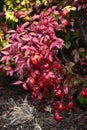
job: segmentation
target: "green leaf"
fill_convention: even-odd
[[[36,0],[36,4],[41,4],[41,1],[40,0]]]
[[[87,83],[83,83],[83,85],[82,83],[83,87],[87,87]]]
[[[76,64],[74,62],[70,62],[69,65],[69,67],[72,67]]]
[[[87,104],[87,98],[85,98],[81,96],[80,97],[80,93],[77,97],[77,99],[80,103],[81,104]]]
[[[7,1],[6,4],[7,5],[13,4],[10,2],[12,1]]]
[[[57,18],[59,16],[55,15],[57,14],[51,13],[51,17],[53,18]]]
[[[65,37],[65,41],[69,41],[69,37],[71,36],[67,35]]]
[[[20,3],[20,0],[16,0],[17,3]]]
[[[79,80],[75,79],[74,81],[74,85],[77,85],[81,83],[81,80],[77,79]]]
[[[71,46],[71,42],[69,40],[68,43],[67,41],[65,45],[66,49],[69,49]]]

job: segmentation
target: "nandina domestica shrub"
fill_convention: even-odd
[[[59,59],[56,55],[56,50],[58,49],[62,49],[63,45],[64,45],[64,41],[56,36],[56,32],[63,30],[63,29],[66,25],[64,21],[64,20],[67,21],[64,17],[60,17],[60,14],[58,10],[56,10],[57,6],[54,6],[50,8],[45,12],[41,12],[41,14],[39,15],[35,15],[32,17],[33,21],[26,22],[21,26],[17,26],[16,30],[9,30],[10,36],[8,39],[9,44],[2,50],[3,57],[2,55],[1,61],[3,65],[4,70],[6,70],[6,74],[12,76],[15,74],[17,75],[19,80],[13,84],[17,85],[21,84],[25,90],[30,90],[32,99],[36,99],[36,98],[41,102],[44,98],[44,96],[48,96],[50,92],[51,93],[59,100],[57,103],[57,101],[52,104],[54,111],[54,117],[56,121],[61,121],[63,118],[61,114],[61,112],[66,110],[66,108],[67,108],[71,109],[73,105],[72,99],[69,100],[69,104],[65,105],[63,102],[63,98],[65,97],[70,98],[69,94],[68,93],[68,87],[66,86],[62,86],[62,77],[63,79],[62,67],[61,63]]]
[[[80,11],[82,8],[83,2],[77,0],[73,2],[64,0],[62,2],[58,1],[52,1],[49,6],[46,2],[47,0],[42,5],[41,3],[41,7],[38,6],[37,9],[33,8],[35,10],[28,10],[28,8],[24,11],[20,9],[16,10],[15,10],[13,6],[13,11],[10,10],[14,16],[18,19],[19,23],[15,30],[10,30],[9,32],[10,36],[8,39],[9,44],[3,48],[2,52],[1,64],[2,64],[1,68],[2,70],[6,70],[6,74],[12,76],[16,74],[18,78],[17,82],[14,83],[14,85],[18,85],[20,84],[26,90],[31,92],[31,95],[32,99],[38,99],[39,102],[42,102],[47,95],[48,97],[51,93],[54,98],[54,102],[52,104],[54,116],[55,120],[59,122],[63,119],[62,114],[64,112],[69,109],[72,109],[73,105],[73,99],[72,95],[76,92],[77,89],[81,91],[82,83],[86,78],[87,80],[86,73],[86,67],[84,67],[85,69],[83,75],[84,73],[84,79],[80,78],[79,77],[79,72],[81,73],[77,67],[74,66],[79,64],[78,60],[79,61],[83,64],[87,65],[86,62],[87,57],[85,53],[80,55],[82,56],[83,54],[82,60],[79,56],[79,54],[77,48],[76,50],[78,44],[78,46],[82,45],[82,40],[80,41],[78,37],[80,36],[78,27],[74,25],[76,24],[77,25],[75,20],[76,14],[71,12],[79,10],[79,2],[81,3],[81,6]],[[10,11],[6,10],[5,14],[9,19],[12,24],[14,24],[12,21],[14,20],[12,16],[9,12]],[[82,90],[80,96],[87,97],[87,90],[83,89]],[[76,60],[73,60],[73,56],[71,53],[75,48],[77,53],[74,53],[74,59]],[[23,24],[22,24],[24,21],[28,21]],[[12,27],[10,24],[11,28],[16,28],[14,27],[16,26]],[[60,58],[57,56],[61,55]],[[58,5],[56,6],[51,6],[53,5]],[[71,5],[75,5],[75,7],[73,6]],[[63,40],[64,38],[65,42]],[[6,14],[7,11],[7,16]]]

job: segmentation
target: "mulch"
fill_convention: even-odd
[[[44,112],[39,109],[44,106],[41,106],[43,105],[31,100],[30,95],[30,93],[25,91],[20,87],[9,86],[9,83],[6,82],[4,78],[4,81],[2,77],[1,76],[0,87],[0,130],[34,130],[34,125],[31,125],[28,121],[22,124],[16,125],[8,125],[8,121],[7,123],[5,118],[4,120],[4,115],[5,117],[8,113],[9,109],[9,102],[12,97],[16,103],[18,100],[25,99],[26,96],[28,96],[28,100],[34,105],[37,110],[37,117],[38,122],[41,127],[41,130],[87,130],[87,109],[86,105],[81,105],[77,102],[75,101],[73,110],[71,111],[65,112],[63,116],[64,116],[64,120],[63,121],[58,123],[53,119],[53,115],[52,113],[48,111],[44,111]],[[48,101],[49,100],[45,101],[45,105],[49,105]],[[38,128],[37,130],[39,130]]]

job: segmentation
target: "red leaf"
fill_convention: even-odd
[[[80,59],[79,53],[77,51],[74,56],[74,62],[77,63]]]
[[[9,55],[9,52],[7,51],[2,51],[1,53],[5,55]]]
[[[50,52],[49,48],[48,50],[47,48],[46,53],[44,58],[47,58]]]
[[[30,53],[30,50],[26,50],[25,53],[25,57],[28,57]]]
[[[30,59],[27,59],[27,67],[30,68]]]
[[[34,37],[32,40],[35,44],[35,42],[38,43],[39,42],[38,38]]]
[[[24,29],[25,27],[29,25],[29,22],[26,22],[20,27]]]
[[[59,15],[59,11],[55,10],[52,12],[56,15]]]
[[[3,68],[7,71],[11,70],[12,68],[10,66],[6,66]]]
[[[19,56],[17,54],[15,57],[15,63],[17,63],[19,59]]]
[[[21,39],[27,42],[31,40],[31,38],[27,37],[21,37]]]
[[[49,27],[49,31],[52,31],[50,32],[54,33],[54,28],[53,27]]]
[[[28,85],[27,87],[26,83],[23,83],[23,87],[27,92],[29,90]]]
[[[0,61],[3,62],[5,62],[7,58],[7,56],[3,56]]]
[[[39,15],[35,15],[31,18],[34,20],[39,19],[40,16]]]
[[[33,10],[28,10],[30,11],[25,11],[24,13],[22,10],[19,18],[23,18],[30,14],[32,11]]]
[[[27,45],[24,46],[20,49],[24,50],[29,49],[29,46]]]
[[[18,81],[12,84],[15,85],[19,85],[23,83],[23,82],[19,80],[20,81]]]
[[[64,46],[64,41],[62,39],[58,38],[51,44],[50,49],[50,50],[55,47],[59,48],[57,49],[62,49],[63,44]]]
[[[19,27],[17,24],[16,32],[18,33],[22,33],[24,30],[24,28],[23,27]]]
[[[50,53],[49,58],[49,60],[52,62],[53,61],[53,57]]]
[[[12,30],[8,31],[8,33],[16,33],[16,31],[15,30]]]

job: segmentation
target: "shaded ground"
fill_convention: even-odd
[[[65,113],[64,115],[65,119],[62,122],[58,123],[53,119],[53,115],[49,112],[48,111],[42,112],[40,110],[41,106],[42,108],[41,104],[37,104],[37,102],[33,102],[30,100],[30,96],[28,92],[26,92],[20,88],[12,87],[8,87],[8,85],[4,84],[5,85],[4,88],[2,84],[5,83],[4,82],[4,81],[2,82],[4,83],[0,82],[0,130],[34,130],[34,125],[32,125],[27,121],[26,123],[18,125],[9,125],[9,124],[6,119],[6,118],[4,119],[8,113],[9,109],[9,102],[11,98],[16,102],[19,100],[21,101],[21,99],[25,99],[26,96],[28,96],[28,101],[32,103],[36,108],[37,112],[36,115],[37,113],[37,119],[40,126],[41,126],[41,130],[87,130],[87,109],[86,105],[84,106],[80,106],[80,105],[75,103],[74,106],[73,110]],[[46,100],[45,104],[49,105]],[[40,129],[36,129],[39,130],[40,130]]]

